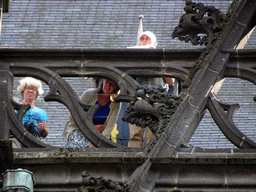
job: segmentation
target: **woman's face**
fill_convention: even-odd
[[[103,86],[102,90],[104,94],[111,94],[115,91],[117,87],[115,83],[113,81],[106,79],[103,84]]]
[[[37,88],[33,86],[30,86],[26,85],[24,89],[23,95],[24,99],[29,100],[27,99],[31,100],[35,100],[37,96],[38,92],[37,93]]]
[[[143,45],[150,45],[151,44],[151,40],[149,36],[148,38],[148,36],[144,34],[144,36],[143,34],[140,38],[140,46]]]

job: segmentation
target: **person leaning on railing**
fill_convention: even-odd
[[[88,104],[94,105],[99,105],[98,111],[94,114],[93,118],[93,122],[97,130],[109,139],[111,132],[113,129],[117,120],[120,109],[120,103],[115,103],[114,98],[117,94],[118,90],[119,90],[116,84],[112,81],[108,79],[104,79],[102,83],[99,88],[93,88],[86,90],[80,99],[83,103]],[[74,121],[74,120],[71,116],[67,122],[62,135],[68,139],[65,148],[95,148],[82,133]]]
[[[20,84],[17,89],[23,99],[22,103],[20,103],[25,105],[28,104],[32,107],[25,113],[25,114],[22,121],[23,124],[30,134],[39,139],[47,137],[48,133],[47,126],[48,119],[46,113],[43,109],[36,107],[34,103],[37,98],[44,92],[42,89],[42,85],[41,81],[38,80],[31,77],[27,77],[20,80]],[[22,146],[17,140],[13,138],[10,139],[13,140],[13,146],[17,148],[23,147]]]

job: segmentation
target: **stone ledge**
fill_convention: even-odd
[[[145,160],[145,155],[141,149],[131,149],[103,149],[97,148],[99,149],[68,149],[64,148],[54,149],[40,149],[31,148],[27,149],[14,149],[14,164],[55,164],[64,163],[62,164],[69,163],[137,163],[143,163]]]
[[[152,159],[152,162],[156,164],[168,163],[169,164],[214,164],[212,165],[220,164],[225,165],[230,164],[234,165],[239,164],[247,165],[252,164],[256,164],[256,149],[205,149],[197,147],[191,146],[187,148],[180,148],[178,152],[177,151],[174,157],[170,157],[156,158]]]
[[[39,149],[32,148],[28,149],[14,149],[13,158],[13,164],[67,164],[84,163],[88,164],[93,163],[111,163],[125,164],[129,163],[138,164],[142,164],[145,160],[147,158],[145,154],[142,149],[127,148],[121,149],[100,148],[92,149],[68,149],[64,148],[54,149]],[[222,164],[256,164],[256,149],[203,149],[196,147],[192,147],[190,148],[181,148],[174,156],[170,157],[161,157],[153,158],[152,160],[154,164]]]

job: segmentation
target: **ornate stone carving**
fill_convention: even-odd
[[[125,184],[123,185],[122,185],[118,183],[114,183],[112,180],[108,179],[109,180],[102,178],[104,177],[95,177],[91,176],[89,172],[85,171],[81,173],[83,178],[82,180],[83,186],[79,188],[77,192],[94,192],[98,191],[107,192],[129,192],[130,190],[129,186]]]
[[[172,34],[172,38],[178,37],[178,39],[182,41],[189,42],[189,41],[194,45],[199,45],[197,44],[209,46],[215,41],[223,27],[225,23],[225,17],[227,16],[213,6],[205,6],[201,3],[193,3],[192,0],[186,0],[186,5],[184,9],[186,13],[181,18],[177,27],[176,26]],[[207,35],[201,35],[205,33]]]
[[[177,96],[166,93],[163,93],[157,89],[147,88],[139,88],[135,94],[134,100],[130,102],[130,104],[127,109],[125,114],[122,119],[123,120],[131,124],[134,124],[143,128],[149,127],[150,129],[155,135],[154,139],[152,139],[148,145],[149,151],[157,140],[158,139],[158,135],[162,133],[165,129],[171,120],[171,116],[176,112],[177,108],[182,101],[183,96]]]

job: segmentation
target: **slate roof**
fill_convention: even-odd
[[[0,47],[29,48],[123,48],[136,45],[136,39],[139,22],[138,16],[142,14],[144,15],[143,23],[144,31],[149,30],[156,34],[158,42],[158,48],[201,48],[200,46],[196,47],[171,38],[172,31],[178,24],[181,15],[185,13],[183,9],[185,4],[184,0],[104,0],[100,1],[80,0],[13,0],[11,3],[11,12],[3,15],[2,33],[0,39]],[[231,0],[203,0],[194,2],[200,2],[206,5],[212,5],[226,13]]]
[[[156,34],[158,42],[158,48],[173,49],[185,49],[189,48],[198,49],[203,47],[197,46],[193,46],[189,43],[185,43],[171,38],[172,31],[177,25],[182,14],[184,14],[183,8],[185,4],[183,0],[100,0],[102,1],[88,0],[12,0],[11,5],[11,12],[3,14],[2,32],[0,38],[0,48],[74,48],[97,48],[101,49],[122,48],[136,45],[136,36],[139,23],[138,16],[144,14],[143,26],[144,30],[150,30]],[[254,130],[255,126],[256,106],[252,99],[256,93],[253,84],[243,80],[230,78],[225,81],[218,95],[221,100],[228,102],[238,102],[242,107],[236,113],[235,124],[250,138],[255,140],[256,134]],[[55,102],[43,102],[43,95],[36,103],[37,106],[46,110],[49,120],[48,126],[49,130],[49,136],[42,141],[55,146],[64,146],[66,139],[61,134],[69,115],[68,110],[62,105]],[[209,113],[206,113],[190,142],[192,145],[208,148],[235,148],[223,135],[215,124]],[[65,78],[77,93],[79,97],[85,89],[92,85],[92,81],[86,81],[81,78]],[[228,0],[195,0],[192,2],[200,2],[206,5],[213,5],[225,13],[232,1]],[[253,48],[256,40],[255,33],[252,36],[245,48]],[[15,78],[14,87],[16,89],[19,78]],[[14,91],[14,97],[20,97],[15,89]],[[44,84],[45,95],[49,88]]]

